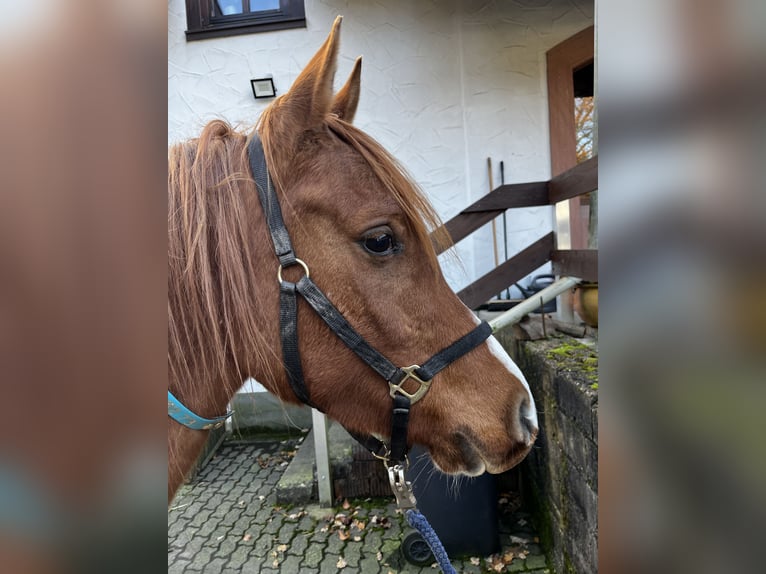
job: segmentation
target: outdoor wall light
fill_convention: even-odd
[[[251,79],[252,90],[255,98],[266,98],[275,97],[276,91],[273,81],[273,78],[267,77],[268,78]]]

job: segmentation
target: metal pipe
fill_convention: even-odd
[[[325,414],[313,408],[311,409],[317,477],[320,506],[326,508],[332,506],[332,489],[328,439],[327,420]]]
[[[496,222],[496,218],[493,218],[491,224],[493,240],[494,263],[496,268],[499,264],[499,257],[497,235]],[[494,187],[493,181],[492,166],[492,162],[491,157],[488,157],[487,160],[488,177],[489,185],[489,190],[488,194],[492,192]]]
[[[510,309],[501,315],[489,321],[489,323],[494,333],[505,327],[520,321],[524,316],[540,307],[547,302],[564,292],[580,283],[581,279],[574,277],[562,277],[553,283]]]
[[[507,209],[502,212],[504,247],[504,261],[508,261],[508,248],[507,225],[507,216],[506,218]],[[504,163],[501,159],[500,166],[501,186],[505,185],[504,170]],[[506,299],[510,300],[510,291],[508,287],[506,290]]]

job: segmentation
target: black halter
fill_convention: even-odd
[[[345,345],[388,382],[393,401],[391,443],[388,447],[376,438],[349,433],[367,448],[385,461],[397,464],[405,459],[407,451],[407,433],[410,406],[427,393],[434,376],[453,362],[478,346],[491,335],[491,327],[485,322],[433,356],[421,366],[417,365],[401,368],[396,366],[367,342],[348,322],[310,278],[308,266],[295,255],[282,215],[278,199],[271,183],[261,139],[254,133],[249,145],[249,159],[261,203],[279,263],[278,276],[280,287],[280,330],[285,370],[292,389],[298,399],[314,408],[318,408],[311,400],[304,381],[298,345],[297,320],[297,295],[301,295]],[[296,265],[302,267],[304,274],[295,284],[282,278],[282,269]],[[420,385],[414,393],[407,392],[402,387],[410,378]]]

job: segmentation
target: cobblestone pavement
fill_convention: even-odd
[[[286,507],[277,507],[274,489],[295,447],[294,441],[279,442],[225,443],[192,483],[182,487],[168,510],[168,573],[315,573],[360,572],[364,574],[434,573],[439,571],[435,566],[419,567],[406,562],[398,549],[402,539],[410,530],[402,514],[397,512],[392,498],[357,500],[329,509],[317,505]],[[492,557],[469,557],[452,561],[458,572],[525,572],[539,574],[550,574],[545,560],[523,513],[505,514],[500,526],[502,552]]]

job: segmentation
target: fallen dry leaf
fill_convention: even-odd
[[[476,557],[471,557],[470,560],[471,564],[476,566],[480,565],[480,558]]]
[[[345,541],[350,537],[350,533],[347,531],[343,530],[339,530],[338,533],[339,538],[341,541]]]
[[[277,551],[280,552],[286,552],[287,548],[288,548],[287,544],[281,544],[277,546]]]
[[[345,561],[343,557],[340,557],[337,562],[336,567],[340,569],[344,568],[347,566],[347,562]]]
[[[383,560],[382,552],[378,551],[376,555],[376,558],[379,562]]]
[[[243,536],[242,541],[247,542],[251,540],[252,539],[252,535],[248,533],[247,533]]]
[[[351,505],[348,500],[349,499],[344,499],[343,504],[342,502],[342,507],[344,510],[348,510],[351,506]]]
[[[356,543],[357,542],[361,541],[361,536],[357,536],[359,535],[355,536],[354,535],[353,539]]]

